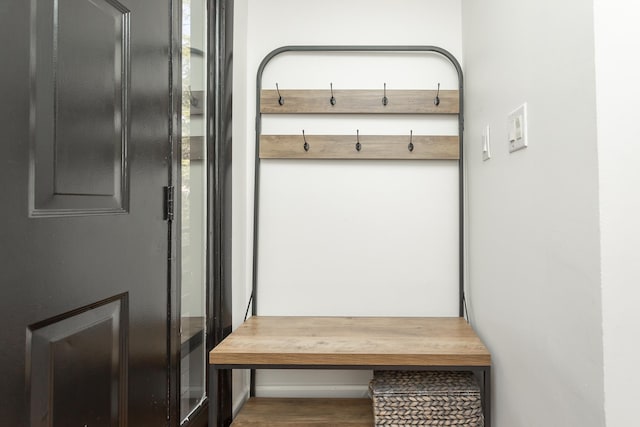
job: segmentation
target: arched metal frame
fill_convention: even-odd
[[[465,273],[464,230],[464,179],[463,156],[464,107],[463,84],[463,74],[461,66],[455,57],[445,49],[435,46],[331,46],[327,45],[321,46],[307,45],[305,46],[285,46],[274,50],[265,57],[258,68],[256,87],[256,122],[255,163],[253,243],[252,290],[250,301],[253,316],[258,314],[257,296],[258,278],[258,251],[259,217],[260,171],[259,145],[262,126],[261,99],[262,80],[264,69],[274,57],[287,52],[370,52],[374,53],[395,52],[416,52],[433,53],[441,55],[448,59],[455,68],[458,75],[459,104],[458,123],[459,151],[458,169],[459,189],[459,316],[463,318],[465,305],[464,284]],[[254,382],[252,379],[252,391]]]

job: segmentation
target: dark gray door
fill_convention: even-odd
[[[0,426],[96,427],[101,426],[162,426],[167,424],[168,359],[167,354],[168,226],[163,216],[163,187],[167,185],[170,165],[169,125],[170,115],[170,0],[1,0],[0,5],[0,243]]]

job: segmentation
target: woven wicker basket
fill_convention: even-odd
[[[427,371],[376,371],[369,387],[373,402],[375,426],[451,426],[484,427],[484,422],[479,387],[472,372]]]

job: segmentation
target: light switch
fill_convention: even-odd
[[[483,161],[487,161],[491,158],[490,139],[490,128],[488,124],[483,131],[482,140],[482,151]]]
[[[523,118],[522,115],[517,115],[514,119],[513,123],[514,131],[514,141],[518,141],[518,140],[522,139],[522,122]]]
[[[509,151],[512,152],[528,147],[527,134],[527,104],[525,103],[509,114],[507,125],[508,127]]]

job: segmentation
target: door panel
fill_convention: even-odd
[[[30,53],[33,59],[30,64],[31,82],[31,143],[32,215],[69,215],[124,211],[127,198],[126,164],[128,125],[127,99],[129,78],[129,10],[115,0],[32,0]]]
[[[10,426],[162,426],[167,424],[168,359],[167,335],[169,223],[163,219],[163,187],[167,185],[171,158],[169,131],[170,1],[144,0],[3,0],[0,4],[0,58],[0,111],[2,155],[0,159],[0,290],[0,364],[2,376],[0,383],[0,424]]]
[[[87,420],[99,420],[101,425],[118,427],[120,420],[126,418],[127,389],[126,368],[126,348],[128,327],[127,316],[127,294],[122,295],[27,327],[26,379],[31,425],[44,426],[83,426]]]

